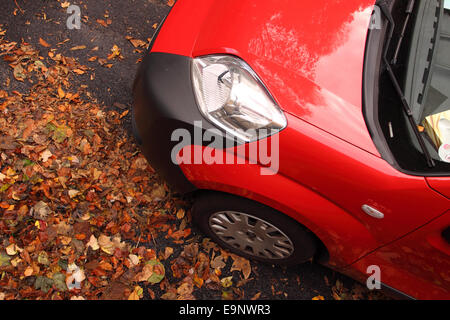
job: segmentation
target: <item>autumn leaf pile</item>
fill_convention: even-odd
[[[0,34],[0,58],[11,67],[11,79],[32,86],[28,93],[10,92],[0,89],[0,299],[140,299],[144,297],[168,299],[195,299],[195,290],[205,288],[216,291],[218,296],[227,299],[243,297],[239,287],[249,281],[252,270],[248,260],[224,252],[207,239],[201,240],[190,232],[190,214],[186,202],[172,195],[167,187],[160,182],[123,127],[122,122],[127,111],[121,113],[103,108],[90,99],[85,87],[73,88],[70,80],[88,69],[74,60],[51,51],[45,59],[28,43],[7,42]],[[231,271],[238,271],[240,275],[237,284],[231,275],[223,276],[221,271],[227,264]],[[169,240],[175,245],[162,247],[158,245],[158,237]]]

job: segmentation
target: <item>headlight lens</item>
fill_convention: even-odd
[[[287,124],[285,116],[253,70],[242,60],[236,57],[224,55],[198,57],[193,60],[193,81],[197,102],[201,113],[211,122],[245,142],[255,141],[266,137],[285,128]]]

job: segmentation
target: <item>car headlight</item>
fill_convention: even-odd
[[[216,55],[196,58],[193,61],[192,75],[195,94],[200,111],[209,121],[245,142],[249,142],[264,138],[282,130],[287,126],[287,121],[285,116],[270,94],[256,74],[247,63],[237,57],[226,55]]]

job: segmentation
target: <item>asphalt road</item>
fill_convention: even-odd
[[[88,94],[106,108],[116,108],[122,111],[130,108],[132,101],[131,88],[138,65],[137,61],[143,55],[124,37],[128,36],[145,41],[152,35],[156,26],[171,9],[164,0],[112,0],[68,1],[80,6],[83,20],[80,30],[70,30],[65,26],[68,15],[61,5],[63,1],[47,0],[0,0],[0,23],[7,31],[6,36],[9,40],[18,42],[25,41],[40,49],[42,56],[46,56],[49,49],[39,44],[40,37],[63,55],[77,58],[80,63],[93,69],[93,71],[76,78],[72,84],[75,87],[84,85]],[[254,279],[242,287],[247,299],[261,291],[260,299],[310,299],[319,295],[332,300],[332,288],[338,279],[348,289],[354,288],[356,283],[352,280],[318,264],[307,264],[287,269],[264,265],[252,262]],[[32,84],[13,81],[11,68],[4,62],[0,61],[0,86],[3,90],[24,92]],[[106,58],[115,44],[120,48],[123,60],[113,60],[111,68],[101,66],[98,61],[89,61],[90,57],[96,56]],[[198,299],[221,299],[220,294],[203,289],[195,294]],[[110,24],[105,27],[98,23],[96,19],[110,20]],[[7,78],[12,78],[9,87],[4,86]],[[81,50],[70,50],[78,46],[87,46]],[[164,239],[158,239],[159,244],[164,245]],[[95,74],[95,78],[91,79],[91,74]]]

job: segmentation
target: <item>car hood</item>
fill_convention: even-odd
[[[237,55],[246,61],[260,77],[283,110],[329,133],[377,156],[380,156],[371,139],[362,114],[362,81],[365,44],[375,0],[333,0],[311,1],[267,0],[262,1],[228,0],[226,1],[211,1],[192,49],[192,55],[197,56],[215,53],[225,53]]]

